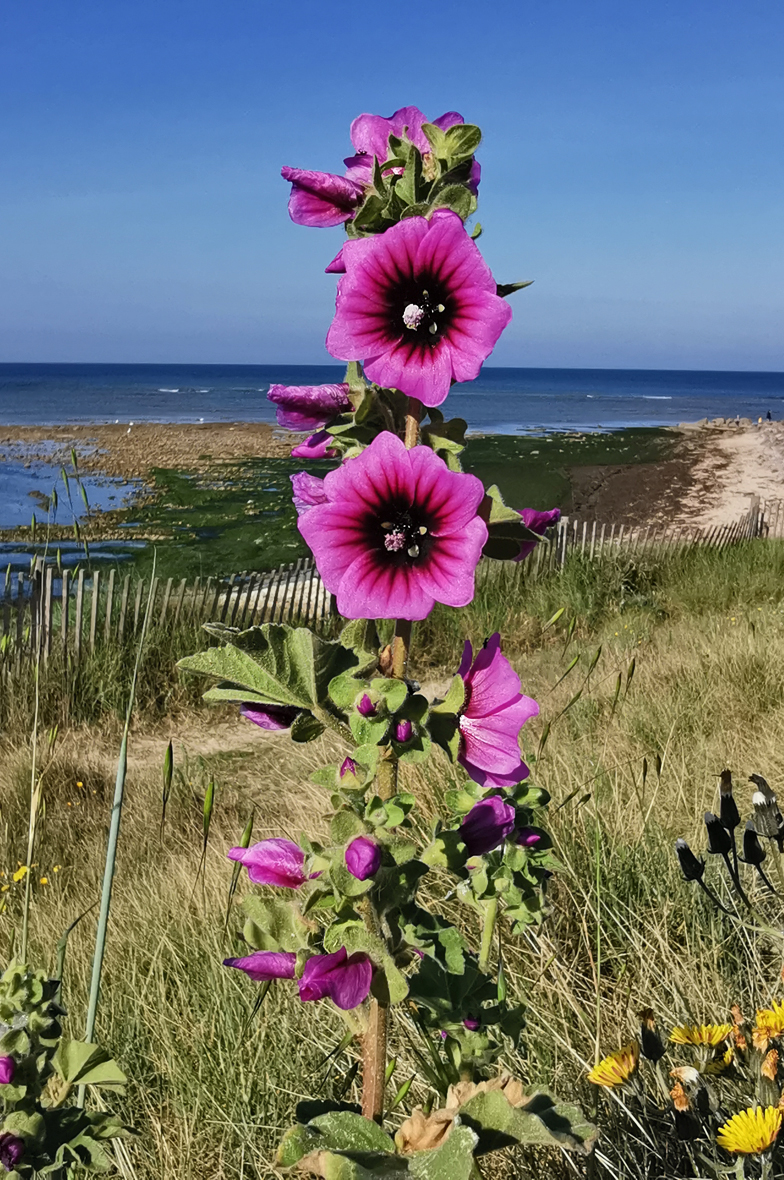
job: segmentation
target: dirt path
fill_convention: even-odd
[[[762,425],[692,426],[678,428],[674,456],[660,463],[573,468],[570,472],[573,490],[573,513],[580,519],[633,526],[670,524],[707,528],[733,522],[748,511],[751,494],[766,499],[784,498],[784,423],[765,421]]]

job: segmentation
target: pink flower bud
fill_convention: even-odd
[[[357,764],[351,757],[346,757],[339,769],[339,775],[341,779],[348,775],[355,776],[357,775]]]
[[[244,971],[253,982],[264,982],[276,979],[293,979],[295,974],[296,954],[292,952],[268,952],[260,951],[241,958],[228,958],[223,960],[223,965]]]
[[[402,744],[408,742],[412,735],[412,725],[410,720],[404,719],[396,724],[395,731],[395,737],[396,741]]]
[[[249,877],[252,883],[279,886],[289,888],[299,888],[308,878],[304,871],[305,854],[299,846],[284,838],[272,838],[255,844],[249,848],[235,847],[229,850],[227,858],[244,864],[248,869]]]
[[[357,705],[357,709],[362,716],[369,717],[375,716],[377,711],[376,707],[369,695],[366,692],[362,697]]]
[[[10,1056],[4,1056],[0,1058],[0,1084],[9,1084],[13,1082],[16,1069],[15,1059]]]
[[[465,818],[459,830],[460,835],[470,856],[481,855],[491,851],[499,846],[513,830],[515,819],[515,808],[498,796],[491,796],[482,799],[473,806]]]
[[[345,862],[350,873],[358,880],[363,881],[373,876],[377,873],[381,863],[381,851],[377,843],[369,837],[361,836],[354,839],[347,847],[345,853]]]
[[[517,843],[525,848],[534,848],[542,841],[542,833],[531,827],[522,827],[517,834]]]
[[[310,956],[298,984],[301,1001],[317,1000],[328,997],[342,1010],[350,1010],[362,1003],[369,993],[373,974],[373,965],[369,957],[363,952],[356,952],[349,957],[344,947],[331,954]]]

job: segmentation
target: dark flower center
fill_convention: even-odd
[[[380,520],[376,519],[371,522],[371,529],[376,535],[377,545],[384,559],[398,566],[415,564],[425,557],[432,542],[430,529],[415,505],[409,508],[390,508],[388,514]]]
[[[450,319],[448,295],[439,282],[423,275],[420,279],[411,279],[402,283],[391,293],[390,308],[395,332],[402,330],[404,338],[410,334],[422,345],[437,343],[449,327]]]

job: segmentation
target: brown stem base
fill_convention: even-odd
[[[364,1117],[380,1123],[383,1116],[384,1104],[387,1041],[387,1025],[388,1011],[386,1007],[382,1007],[377,1000],[371,999],[368,1026],[363,1041],[363,1078],[362,1113]]]

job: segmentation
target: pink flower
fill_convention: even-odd
[[[345,948],[341,948],[333,954],[311,956],[306,963],[302,976],[298,983],[301,1001],[317,1000],[328,997],[342,1010],[349,1010],[358,1006],[368,995],[372,981],[373,969],[372,962],[366,954],[358,951],[349,957]]]
[[[328,474],[323,481],[328,503],[314,507],[298,519],[298,528],[313,552],[319,573],[328,591],[337,596],[337,610],[346,618],[426,618],[436,601],[463,607],[474,597],[474,572],[487,536],[487,526],[476,513],[484,494],[481,482],[474,476],[452,472],[430,448],[421,445],[408,451],[398,437],[384,431],[359,455]]]
[[[364,185],[357,180],[328,173],[285,167],[281,171],[283,178],[292,184],[288,208],[291,219],[298,224],[314,227],[331,227],[351,220],[364,198]]]
[[[377,712],[377,707],[369,695],[370,694],[364,693],[356,706],[359,713],[364,717],[375,716]]]
[[[381,863],[381,851],[377,843],[369,837],[359,836],[348,845],[345,851],[345,859],[348,870],[357,880],[363,881],[374,876],[379,870]]]
[[[335,457],[337,453],[332,445],[333,437],[325,430],[320,430],[310,436],[291,450],[291,457],[315,460]]]
[[[488,639],[472,664],[472,648],[470,642],[466,642],[459,672],[465,682],[466,698],[459,719],[461,741],[458,759],[472,779],[481,786],[504,786],[517,784],[528,776],[529,770],[520,757],[518,735],[524,723],[540,711],[537,703],[520,692],[520,679],[500,650],[500,635],[496,633]]]
[[[248,848],[232,847],[227,854],[228,858],[241,863],[247,867],[250,881],[256,884],[271,885],[289,888],[299,888],[308,878],[304,871],[305,854],[301,848],[293,842],[283,838],[275,837],[257,843]]]
[[[15,1059],[11,1056],[0,1057],[0,1084],[8,1084],[12,1083],[16,1070],[16,1066]]]
[[[341,250],[347,273],[338,283],[335,317],[327,335],[327,350],[338,359],[363,361],[367,378],[385,387],[394,387],[434,408],[443,402],[453,381],[473,381],[513,314],[508,303],[497,295],[494,277],[457,213],[438,209],[429,220],[419,217],[406,218],[380,235],[348,241]]]
[[[341,765],[339,769],[339,775],[341,779],[347,776],[357,777],[358,765],[351,757],[346,757]]]
[[[401,139],[405,131],[410,142],[414,144],[424,156],[431,153],[430,144],[421,129],[423,124],[429,122],[444,131],[455,125],[464,123],[464,117],[456,112],[448,112],[431,122],[415,105],[398,109],[390,118],[369,114],[361,114],[352,122],[350,135],[357,154],[343,162],[347,165],[347,176],[368,185],[372,177],[373,157],[383,164],[389,156],[388,143],[390,134]]]
[[[407,742],[411,739],[413,728],[410,720],[405,719],[396,723],[395,728],[395,740],[399,743],[403,744]]]
[[[348,395],[348,385],[342,383],[316,386],[295,386],[271,385],[266,397],[277,406],[276,415],[278,425],[291,430],[313,430],[321,428],[345,410],[349,409],[351,404]]]
[[[500,797],[494,795],[482,799],[473,806],[466,816],[458,831],[470,856],[482,855],[497,848],[513,830],[515,822],[515,808]]]
[[[342,246],[340,250],[333,260],[329,263],[325,269],[325,273],[345,273],[346,269],[344,260],[343,259],[343,249]]]
[[[223,960],[223,965],[244,971],[253,982],[264,982],[276,979],[293,979],[295,974],[296,954],[292,952],[265,952],[261,951],[242,958],[228,958]]]
[[[25,1141],[7,1130],[0,1134],[0,1163],[6,1171],[12,1171],[23,1156],[25,1151]]]
[[[293,492],[292,499],[298,515],[302,514],[312,507],[326,502],[326,496],[323,479],[311,475],[305,472],[300,472],[290,476]]]
[[[240,714],[251,722],[265,730],[274,731],[282,731],[288,729],[301,711],[298,707],[289,706],[265,705],[256,703],[242,703],[240,707]]]
[[[548,527],[560,519],[561,510],[557,508],[545,511],[538,511],[530,508],[526,508],[520,511],[523,522],[528,528],[543,537]],[[533,541],[523,541],[518,556],[513,560],[520,561],[527,557],[535,548],[537,543]]]

